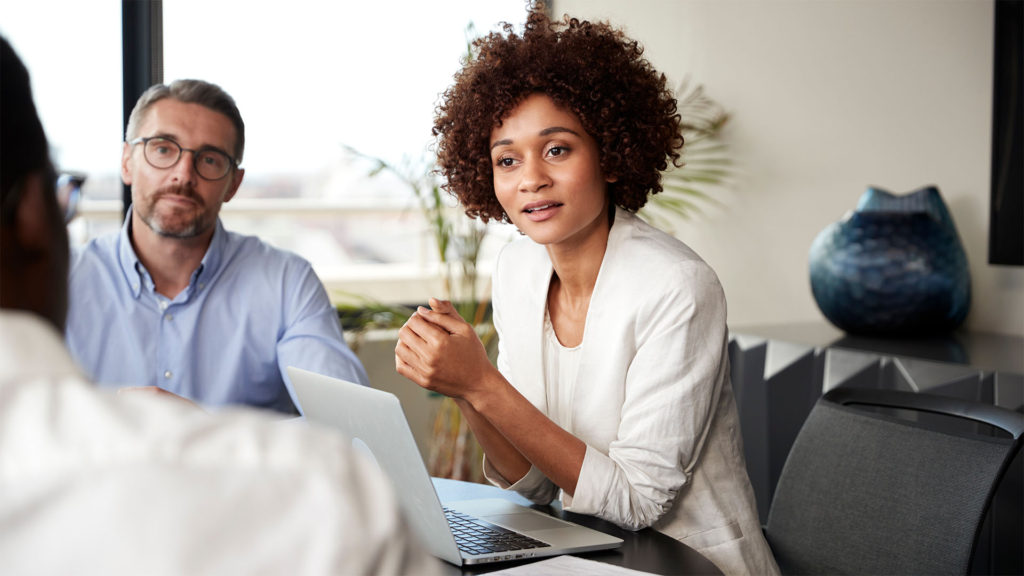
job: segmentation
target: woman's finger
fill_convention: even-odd
[[[447,308],[443,307],[433,310],[421,307],[417,310],[417,314],[423,319],[442,329],[448,334],[462,333],[467,329],[471,329],[470,325],[449,305]]]
[[[401,358],[396,351],[396,372],[400,375],[408,379],[418,385],[418,386],[425,387],[425,381],[420,373],[416,369]]]
[[[431,297],[428,302],[431,308],[432,309],[443,314],[458,314],[453,304],[448,300],[439,299]]]
[[[428,353],[430,347],[429,343],[412,330],[407,327],[403,327],[399,332],[398,339],[396,346],[396,354],[400,346],[404,348],[418,356]]]
[[[450,332],[445,328],[439,325],[431,319],[426,318],[424,313],[417,311],[414,315],[409,318],[403,327],[408,329],[416,334],[419,338],[428,343],[435,346],[439,345],[449,336]]]
[[[405,364],[411,366],[417,366],[422,364],[423,360],[417,352],[403,341],[399,341],[396,346],[395,352],[396,358],[401,360]]]

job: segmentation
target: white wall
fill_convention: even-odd
[[[851,209],[869,184],[901,194],[931,183],[937,185],[950,208],[967,252],[973,281],[973,303],[965,327],[974,331],[1024,335],[1024,268],[987,265],[993,24],[993,3],[985,0],[746,0],[554,0],[554,14],[612,21],[645,46],[647,57],[675,83],[689,75],[734,115],[725,135],[741,173],[735,186],[721,198],[726,203],[679,227],[677,234],[704,256],[720,275],[729,301],[731,326],[822,320],[809,288],[807,255],[810,244],[819,231]]]

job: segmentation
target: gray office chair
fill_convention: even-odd
[[[816,404],[800,432],[783,467],[764,532],[783,574],[914,574],[967,573],[983,517],[998,482],[1023,441],[1024,415],[1002,408],[951,398],[891,390],[837,388],[824,395]],[[999,437],[975,424],[937,431],[935,417],[925,413],[940,414],[984,423],[1009,433],[1009,437]],[[888,407],[881,412],[864,406]]]

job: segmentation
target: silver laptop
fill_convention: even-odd
[[[465,565],[615,548],[623,544],[621,539],[584,527],[502,499],[485,499],[446,503],[442,508],[397,397],[389,393],[288,366],[288,374],[305,416],[309,421],[336,428],[352,439],[353,445],[378,465],[392,481],[401,506],[415,533],[432,554],[455,565]],[[475,537],[466,536],[472,531],[482,531],[483,535]]]

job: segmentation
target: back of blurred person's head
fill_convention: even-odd
[[[67,305],[68,240],[55,193],[55,173],[50,161],[47,140],[33,101],[28,72],[6,39],[0,36],[0,160],[0,281],[0,307],[34,312],[51,322],[58,330],[63,331]]]

